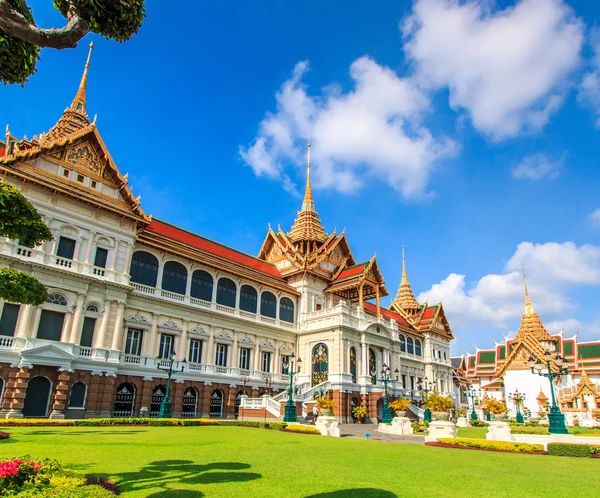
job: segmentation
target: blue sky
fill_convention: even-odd
[[[524,303],[520,265],[525,262],[532,301],[547,327],[589,340],[600,337],[600,317],[596,298],[600,281],[600,210],[597,147],[600,122],[600,45],[596,29],[600,8],[592,2],[567,2],[560,0],[482,1],[420,0],[379,2],[367,8],[365,2],[304,2],[296,8],[285,2],[188,2],[184,15],[194,23],[186,26],[174,13],[172,4],[150,0],[146,19],[140,32],[124,45],[89,34],[75,50],[44,50],[36,73],[24,87],[2,87],[1,123],[8,122],[14,135],[30,137],[51,128],[76,92],[90,40],[95,42],[88,86],[88,113],[98,115],[98,127],[121,171],[130,175],[130,184],[146,212],[252,254],[257,254],[269,224],[289,229],[299,208],[305,177],[305,145],[311,140],[315,203],[327,232],[345,228],[355,257],[360,261],[376,255],[392,298],[401,276],[401,246],[405,244],[409,278],[416,295],[431,302],[442,299],[456,337],[453,352],[492,346],[492,339],[516,332]],[[64,22],[46,0],[30,1],[39,26],[53,26]]]

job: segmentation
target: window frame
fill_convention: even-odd
[[[143,329],[127,328],[126,343],[125,342],[124,354],[132,356],[141,356],[141,350],[144,331]],[[132,347],[135,342],[136,346],[135,350],[138,352],[132,352]],[[135,333],[138,336],[133,337]]]
[[[59,235],[59,239],[57,244],[56,255],[59,258],[69,260],[73,260],[76,252],[77,246],[77,240],[71,238],[64,235]],[[66,245],[61,245],[64,241]],[[73,246],[68,246],[71,242]],[[73,249],[71,250],[69,256],[69,249]]]
[[[250,370],[251,360],[251,349],[249,348],[240,348],[239,363],[238,367],[242,370]]]
[[[191,363],[202,364],[203,341],[199,339],[190,339],[190,342],[188,350],[188,361]],[[196,357],[196,359],[193,358]]]
[[[221,343],[217,343],[215,347],[215,366],[222,367],[227,367],[228,353],[228,345]]]
[[[108,261],[108,257],[109,251],[108,249],[104,247],[96,246],[96,249],[94,259],[94,266],[100,268],[104,268],[105,270]],[[99,262],[103,264],[99,264],[98,258],[100,250],[101,251],[103,251],[104,255],[104,261]]]
[[[158,357],[161,359],[169,359],[175,350],[175,336],[172,334],[164,333],[160,333],[159,342],[159,350]]]
[[[272,292],[266,290],[261,293],[260,304],[260,316],[275,319],[277,318],[277,311],[278,303],[277,296]],[[273,301],[268,297],[269,295],[273,297]],[[268,314],[271,310],[273,314]]]
[[[261,362],[262,372],[269,373],[271,370],[271,352],[266,351],[262,351],[261,358]]]

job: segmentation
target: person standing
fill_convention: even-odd
[[[314,422],[316,423],[319,413],[317,405],[315,404],[313,407],[313,414]]]

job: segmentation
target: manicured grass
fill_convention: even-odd
[[[261,429],[233,427],[10,427],[11,439],[0,441],[0,457],[4,458],[26,454],[41,458],[52,457],[75,469],[108,477],[120,483],[124,497],[178,498],[219,497],[370,497],[460,497],[476,495],[490,497],[523,497],[546,496],[576,497],[587,496],[600,485],[600,460],[485,452],[428,447],[417,444],[402,444],[286,433]]]
[[[487,427],[471,427],[467,428],[458,428],[457,436],[460,437],[481,439],[485,439],[488,429]],[[569,427],[568,430],[571,434],[579,432],[581,434],[592,434],[600,436],[600,429],[595,429],[576,427]],[[522,426],[518,429],[525,429],[531,434],[547,434],[549,428],[545,427]],[[516,429],[516,426],[511,428]]]

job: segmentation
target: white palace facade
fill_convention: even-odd
[[[381,408],[383,388],[380,371],[385,363],[392,371],[391,395],[419,399],[418,381],[432,382],[440,393],[454,395],[449,346],[453,336],[441,305],[418,304],[409,285],[403,258],[403,274],[398,293],[388,310],[379,301],[388,294],[375,257],[356,263],[345,234],[326,233],[315,210],[310,181],[310,156],[305,198],[290,232],[269,230],[257,258],[147,215],[112,159],[94,121],[88,119],[86,92],[89,58],[74,101],[46,134],[17,140],[7,129],[5,142],[0,142],[0,180],[17,187],[34,205],[53,234],[53,240],[35,247],[24,247],[19,241],[0,238],[0,265],[32,274],[48,288],[49,298],[41,307],[0,302],[0,357],[1,417],[40,417],[155,416],[166,389],[166,368],[173,353],[175,359],[171,390],[174,416],[235,417],[243,394],[258,399],[268,417],[281,417],[280,403],[289,382],[287,372],[292,353],[303,361],[294,392],[299,408],[317,392],[327,391],[337,403],[336,414],[340,420],[351,421],[351,407],[361,404],[374,419]]]

